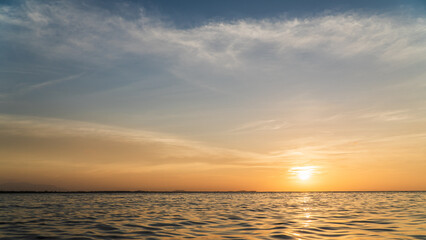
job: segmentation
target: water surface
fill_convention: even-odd
[[[0,239],[155,239],[185,239],[189,238],[204,239],[426,239],[426,192],[370,192],[324,193],[317,193],[106,193],[0,194]]]

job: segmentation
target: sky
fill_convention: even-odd
[[[68,190],[92,190],[285,191],[329,191],[426,190],[426,14],[426,2],[421,0],[395,1],[256,1],[252,0],[208,1],[185,0],[181,1],[1,1],[0,9],[0,183],[20,182],[32,184],[53,185]]]

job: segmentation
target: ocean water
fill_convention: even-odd
[[[317,193],[110,193],[0,194],[0,239],[185,239],[189,238],[202,239],[426,239],[426,192],[357,192],[337,193],[319,192]]]

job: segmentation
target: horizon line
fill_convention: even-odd
[[[11,193],[339,193],[362,192],[402,192],[426,192],[426,190],[348,190],[326,191],[248,191],[244,190],[232,191],[188,191],[184,190],[166,191],[148,191],[144,190],[128,191],[125,190],[121,191],[67,191],[11,191],[7,190],[7,191],[0,190],[0,194]]]

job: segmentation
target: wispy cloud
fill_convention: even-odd
[[[27,31],[18,35],[8,34],[12,39],[25,41],[31,36],[33,40],[30,44],[46,53],[67,58],[86,56],[85,60],[95,57],[97,61],[118,58],[125,54],[154,55],[166,58],[175,65],[171,68],[176,74],[187,75],[183,73],[190,67],[206,65],[223,70],[240,70],[254,67],[254,61],[262,67],[269,65],[268,70],[278,71],[278,67],[291,59],[303,59],[303,55],[309,54],[312,59],[328,55],[333,58],[349,58],[357,56],[373,56],[382,61],[396,61],[402,63],[408,61],[424,62],[426,33],[424,29],[425,19],[419,18],[400,21],[395,17],[388,15],[377,15],[367,16],[354,13],[346,13],[302,19],[254,20],[240,20],[236,22],[216,22],[190,29],[176,29],[156,19],[146,16],[142,10],[139,19],[127,20],[121,17],[94,11],[89,8],[83,10],[76,7],[70,2],[43,3],[28,1],[18,10],[11,11],[4,7],[0,14],[3,23],[11,25],[24,25]],[[91,57],[87,58],[87,52]]]
[[[196,163],[206,163],[214,165],[220,165],[235,164],[243,166],[255,162],[262,164],[262,155],[229,149],[213,147],[194,141],[187,140],[177,137],[155,132],[115,127],[90,123],[58,119],[0,115],[0,124],[3,128],[0,131],[0,136],[5,142],[8,136],[16,139],[15,145],[6,144],[12,148],[24,148],[28,141],[33,142],[33,145],[45,148],[38,143],[44,142],[49,143],[48,148],[44,154],[48,153],[49,149],[54,149],[58,147],[71,156],[77,154],[82,156],[82,159],[73,161],[95,161],[101,156],[106,157],[111,150],[112,158],[108,157],[107,158],[114,162],[121,163],[138,162],[143,165],[146,164],[151,165],[178,164],[191,162]],[[96,146],[94,151],[101,151],[97,157],[89,155],[84,158],[84,152],[80,152],[76,149],[80,145]],[[123,155],[120,157],[113,151],[118,151]],[[112,149],[103,148],[102,145],[113,147]],[[20,146],[20,142],[25,145]]]
[[[359,116],[360,118],[365,119],[369,119],[379,121],[398,121],[410,119],[411,117],[408,112],[408,110],[397,110],[395,111],[375,112],[369,113]]]
[[[61,83],[72,80],[77,79],[84,75],[86,73],[81,73],[73,75],[66,77],[57,79],[45,81],[46,82],[38,83],[27,87],[22,91],[27,92],[42,88],[52,85]]]
[[[139,75],[140,67],[149,62],[154,68],[159,70],[160,79],[170,79],[221,95],[227,95],[248,103],[252,97],[254,102],[262,103],[269,100],[258,95],[271,95],[271,99],[290,97],[301,91],[323,91],[324,98],[336,95],[340,90],[326,88],[323,86],[343,87],[348,93],[359,88],[353,86],[369,86],[372,82],[380,86],[389,84],[385,81],[377,81],[381,71],[387,71],[389,65],[397,67],[423,63],[426,59],[426,33],[424,26],[426,20],[420,17],[414,18],[405,15],[371,14],[347,12],[304,18],[283,18],[255,20],[243,19],[236,21],[215,21],[193,28],[181,29],[152,16],[148,16],[142,8],[138,17],[128,18],[109,12],[105,12],[89,5],[82,8],[68,1],[54,2],[25,1],[17,7],[3,7],[0,13],[0,20],[8,33],[1,36],[4,40],[19,43],[30,51],[54,61],[71,61],[78,62],[86,66],[96,66],[102,68],[119,64],[124,66],[135,64],[133,69],[125,69],[135,76]],[[35,84],[34,88],[55,84],[54,80]],[[117,88],[128,83],[128,79],[115,80]],[[67,75],[57,78],[62,80],[71,76]],[[19,26],[21,30],[15,32],[14,27]],[[139,79],[148,79],[147,75]],[[89,81],[100,81],[98,78]]]
[[[261,131],[267,131],[278,130],[284,128],[286,128],[290,126],[286,121],[278,120],[270,119],[272,120],[264,120],[247,123],[235,128],[230,131],[235,132],[242,132]]]

